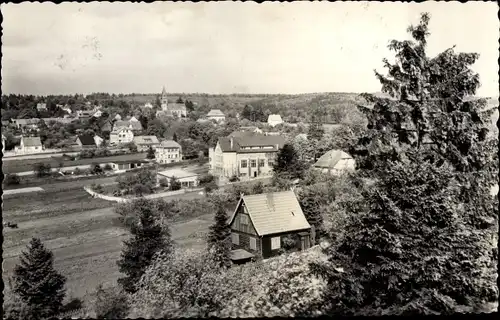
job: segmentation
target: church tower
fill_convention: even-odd
[[[162,111],[167,111],[168,107],[167,93],[166,92],[165,86],[163,86],[163,89],[161,94],[160,101]]]

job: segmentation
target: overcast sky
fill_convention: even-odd
[[[380,85],[373,75],[373,68],[383,71],[381,59],[394,57],[386,47],[391,38],[401,40],[408,37],[406,29],[409,24],[418,22],[420,12],[426,11],[431,14],[429,52],[432,56],[454,45],[457,51],[478,52],[481,58],[473,67],[480,74],[482,85],[479,96],[498,96],[498,48],[499,28],[497,3],[472,2],[462,3],[429,2],[421,4],[413,3],[296,2],[292,3],[155,3],[151,4],[125,3],[26,3],[2,5],[3,22],[2,93],[43,94],[107,92],[112,93],[148,93],[159,92],[164,84],[168,92],[245,93],[369,92],[380,91]]]

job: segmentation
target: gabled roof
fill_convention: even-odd
[[[232,136],[225,138],[219,138],[219,144],[223,152],[236,152],[243,153],[266,152],[274,152],[283,147],[285,141],[283,137],[279,136],[266,136],[261,134],[255,133],[242,133],[238,134],[233,132],[237,136]],[[243,147],[269,147],[272,146],[272,148],[264,149],[243,149]],[[231,138],[233,140],[233,144],[231,148]],[[275,146],[278,145],[278,148]]]
[[[167,148],[181,148],[181,145],[176,142],[177,141],[171,140],[166,140],[161,142],[160,147]]]
[[[142,125],[139,121],[133,121],[121,120],[117,120],[114,124],[114,128],[116,129],[124,127],[126,128],[130,128],[131,130],[135,130],[139,131],[143,130]]]
[[[293,191],[284,191],[282,192],[268,193],[244,196],[240,200],[236,209],[230,219],[229,224],[233,222],[239,206],[243,202],[247,209],[254,228],[259,236],[269,235],[278,233],[305,230],[312,228],[305,217],[295,194]]]
[[[168,110],[173,111],[177,111],[181,110],[186,111],[186,107],[185,104],[181,103],[171,103],[173,104],[168,104]]]
[[[31,147],[38,146],[42,146],[42,144],[40,138],[41,137],[22,137],[23,143],[25,147]]]
[[[118,134],[122,131],[128,131],[132,132],[132,130],[130,128],[126,127],[120,127],[118,128],[113,128],[113,129],[110,134]]]
[[[133,140],[136,145],[150,145],[159,144],[159,141],[157,137],[153,135],[149,136],[135,136]]]
[[[223,112],[219,109],[213,109],[208,112],[207,117],[223,117],[225,116]]]
[[[328,168],[333,169],[341,159],[352,159],[352,157],[348,154],[341,150],[331,150],[326,153],[320,157],[314,165],[314,167],[321,168]]]
[[[268,118],[268,122],[283,122],[283,121],[280,115],[278,114],[270,114]]]
[[[78,139],[79,139],[82,145],[88,146],[95,145],[95,141],[93,135],[88,134],[84,134],[82,135],[78,135]]]

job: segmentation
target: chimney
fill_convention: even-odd
[[[267,198],[266,201],[267,199],[267,204],[270,210],[274,211],[275,209],[274,205],[274,201],[273,194],[271,193],[267,193],[266,198]]]
[[[230,148],[233,149],[233,137],[230,137]]]

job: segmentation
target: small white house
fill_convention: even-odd
[[[30,153],[37,153],[42,151],[43,147],[41,142],[40,137],[24,137],[24,135],[21,139],[20,146],[15,146],[15,151],[21,153],[25,154]]]
[[[278,114],[270,114],[268,118],[268,124],[273,127],[275,126],[283,123],[283,121],[280,115]]]
[[[176,169],[172,169],[159,172],[157,177],[158,183],[162,179],[167,179],[169,187],[170,185],[170,179],[174,178],[181,183],[181,188],[190,188],[197,187],[199,182],[198,179],[198,174],[197,174],[180,169],[174,168]]]
[[[128,128],[121,127],[120,129],[114,130],[110,133],[110,145],[114,145],[125,144],[132,142],[134,138],[134,135],[132,131]]]
[[[144,109],[145,108],[153,109],[153,105],[149,102],[148,102],[144,105]]]
[[[43,111],[47,110],[47,108],[46,103],[37,103],[37,110],[39,111]]]
[[[339,150],[330,150],[318,159],[316,163],[312,166],[316,169],[322,172],[327,173],[334,175],[340,174],[345,171],[351,171],[355,170],[355,160],[348,154],[343,151]]]
[[[96,118],[97,118],[101,117],[103,112],[101,110],[97,110],[92,116]]]

